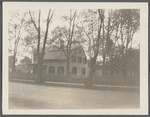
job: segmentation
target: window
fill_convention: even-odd
[[[75,75],[77,74],[77,69],[78,68],[74,67],[72,69],[72,74]]]
[[[50,66],[49,69],[49,74],[55,74],[55,67],[54,66]]]
[[[43,73],[46,74],[47,66],[48,65],[44,65],[42,66],[43,68]]]
[[[64,74],[64,67],[60,66],[59,68],[58,66],[58,74]]]
[[[72,56],[72,62],[76,62],[76,57],[74,56]]]
[[[82,63],[82,58],[80,57],[78,57],[78,63]]]
[[[87,63],[87,59],[85,58],[83,58],[83,63],[86,64]]]
[[[79,53],[81,53],[81,49],[79,49]]]
[[[84,68],[82,68],[82,75],[85,75],[86,73],[86,69]]]
[[[37,54],[35,52],[33,57],[34,59],[34,60],[35,62],[37,58]]]

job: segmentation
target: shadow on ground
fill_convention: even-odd
[[[35,100],[31,99],[25,99],[18,97],[9,97],[9,109],[30,109],[28,108],[33,109],[47,109],[52,107],[52,104],[47,103],[43,101],[39,101],[34,99]]]

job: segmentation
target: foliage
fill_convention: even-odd
[[[12,69],[14,73],[15,71],[16,57],[18,53],[18,46],[22,44],[20,44],[21,40],[23,40],[23,36],[22,36],[24,32],[26,27],[27,27],[27,23],[25,22],[26,16],[26,12],[22,14],[18,11],[14,10],[16,11],[11,11],[9,12],[10,16],[8,24],[9,28],[8,27],[9,46],[9,54],[13,55],[13,67]]]
[[[31,59],[29,57],[25,56],[20,62],[22,64],[30,64],[31,63]]]

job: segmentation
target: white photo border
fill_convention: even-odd
[[[12,115],[147,115],[148,113],[148,3],[140,2],[137,3],[133,2],[128,3],[126,2],[106,2],[108,3],[102,2],[75,2],[77,3],[70,2],[72,3],[66,2],[3,2],[3,52],[2,67],[3,65],[2,84],[2,110],[3,114]],[[93,9],[91,8],[98,9],[103,9],[107,8],[112,9],[140,9],[140,109],[61,109],[55,110],[57,109],[43,110],[10,110],[8,107],[8,88],[9,90],[8,81],[9,83],[8,76],[8,17],[8,10],[13,9],[38,9],[36,8],[40,9],[45,8],[43,9],[48,9],[50,8],[55,9],[59,8],[60,9],[65,9],[63,8],[71,9],[75,8],[76,9]]]

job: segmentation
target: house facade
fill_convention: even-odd
[[[67,63],[68,65],[67,59],[65,55],[65,54],[64,50],[59,49],[57,46],[52,46],[54,47],[45,48],[45,54],[43,60],[43,74],[52,75],[67,75]],[[72,78],[87,78],[88,76],[88,65],[87,58],[84,51],[82,47],[79,46],[71,50],[70,60],[69,65],[69,74],[70,74]],[[32,54],[32,59],[33,71],[32,71],[33,73],[37,72],[37,55],[35,50]]]

